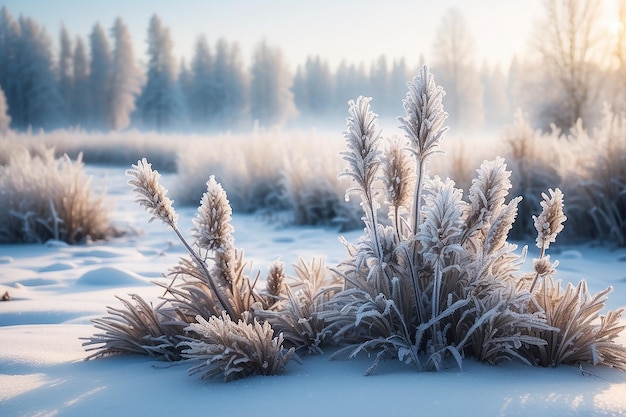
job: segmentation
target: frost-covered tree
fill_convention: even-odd
[[[450,115],[449,123],[452,127],[469,128],[481,128],[483,119],[482,98],[482,89],[480,83],[479,74],[474,64],[475,44],[469,28],[463,14],[457,9],[453,8],[448,10],[442,19],[437,31],[433,47],[434,62],[433,69],[446,91],[445,103]]]
[[[90,94],[89,63],[87,56],[84,42],[81,37],[77,37],[75,43],[73,55],[73,81],[72,98],[69,102],[70,123],[74,125],[84,125],[89,123]]]
[[[189,99],[192,93],[192,79],[191,72],[184,58],[181,58],[179,66],[177,82],[179,90],[182,96],[181,103],[182,120],[180,120],[180,125],[188,125],[189,121]]]
[[[4,92],[0,85],[0,134],[4,134],[9,130],[10,126],[11,118],[8,113],[8,109],[6,99]]]
[[[284,122],[295,115],[296,111],[291,90],[292,80],[280,49],[269,46],[264,39],[257,46],[254,52],[251,72],[250,95],[250,111],[252,118],[264,125],[270,125]]]
[[[216,44],[214,74],[215,86],[216,90],[215,94],[217,111],[216,120],[219,125],[226,126],[230,128],[234,127],[242,121],[246,112],[248,111],[248,103],[247,98],[248,88],[247,77],[243,67],[239,45],[237,43],[229,44],[225,39],[219,38]]]
[[[507,75],[507,86],[506,88],[509,105],[512,110],[517,109],[522,107],[520,98],[521,94],[523,74],[523,66],[517,56],[514,56],[510,63]]]
[[[114,46],[112,60],[110,83],[109,98],[107,102],[108,107],[109,127],[114,130],[125,129],[130,123],[130,115],[135,109],[135,101],[141,90],[141,75],[135,61],[130,35],[126,25],[118,16],[111,30]]]
[[[18,44],[20,32],[18,23],[12,17],[4,5],[0,12],[0,58],[2,59],[0,67],[0,84],[4,91],[7,102],[12,113],[17,109],[17,104],[18,99],[17,92],[18,83],[17,70],[17,58]]]
[[[309,56],[304,66],[298,68],[293,84],[294,99],[299,111],[315,116],[325,116],[329,111],[333,103],[334,95],[334,81],[328,63],[324,61],[318,56],[313,57]]]
[[[8,103],[12,110],[12,118],[15,128],[51,128],[63,125],[62,108],[62,99],[59,93],[54,71],[51,48],[51,40],[43,28],[30,18],[19,17],[20,35],[16,50],[15,95],[15,100]]]
[[[617,11],[619,22],[616,35],[616,40],[614,52],[614,56],[616,63],[616,67],[613,73],[611,89],[612,97],[611,105],[616,113],[626,113],[626,0],[619,0]]]
[[[390,91],[390,85],[389,72],[386,55],[381,55],[379,58],[372,62],[370,69],[369,84],[370,82],[370,91],[373,97],[376,97],[379,108],[384,109],[388,108],[391,100]]]
[[[389,75],[389,94],[387,108],[390,114],[397,114],[401,112],[402,108],[402,101],[395,98],[400,97],[405,93],[407,80],[410,79],[409,71],[407,67],[405,59],[401,58],[402,59],[394,60]]]
[[[209,44],[205,36],[201,35],[196,42],[194,56],[191,65],[191,86],[188,99],[189,112],[192,123],[196,126],[200,126],[205,127],[211,124],[217,112],[216,82],[215,77],[215,68],[214,58],[211,54]]]
[[[109,97],[111,75],[112,61],[110,46],[103,28],[98,22],[94,27],[90,35],[91,55],[89,76],[90,94],[90,126],[100,129],[107,128],[108,114],[108,105],[107,101]]]
[[[147,81],[137,102],[137,113],[143,125],[161,130],[172,127],[181,112],[182,106],[182,99],[177,81],[176,64],[173,53],[173,45],[169,28],[163,26],[161,19],[156,14],[151,17],[148,30],[148,53],[149,59],[147,73]]]
[[[57,74],[60,93],[63,99],[65,112],[68,120],[72,120],[73,118],[71,112],[71,102],[73,98],[73,58],[72,47],[70,37],[66,28],[63,24],[60,31],[59,46],[59,56],[57,68]]]
[[[351,99],[358,96],[368,89],[368,80],[363,63],[358,66],[354,64],[348,64],[344,59],[337,69],[335,75],[336,94],[335,99],[335,107],[338,111],[345,112],[346,103]]]
[[[486,125],[492,127],[500,127],[509,121],[511,110],[509,104],[507,93],[507,80],[499,65],[496,65],[493,69],[484,61],[480,75],[483,88],[483,97],[485,120]]]
[[[536,54],[536,61],[525,82],[524,90],[529,93],[525,98],[528,110],[532,111],[535,125],[547,130],[552,122],[562,128],[568,129],[580,118],[592,125],[600,108],[597,104],[600,78],[596,62],[604,41],[600,35],[601,4],[599,0],[545,0],[544,5],[544,16],[536,27],[530,47]]]

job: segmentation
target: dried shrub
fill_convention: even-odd
[[[183,356],[187,359],[201,362],[188,370],[190,374],[201,374],[202,379],[209,378],[223,374],[225,382],[246,377],[252,375],[274,375],[281,374],[294,353],[294,348],[287,350],[283,348],[283,339],[282,335],[275,337],[271,326],[267,322],[262,324],[257,320],[245,316],[237,322],[233,321],[224,311],[219,317],[213,316],[206,320],[199,316],[195,318],[197,322],[190,325],[184,330],[198,334],[199,338],[187,342],[188,347],[183,352]]]
[[[94,195],[91,183],[91,177],[85,174],[82,160],[80,154],[74,162],[66,155],[60,158],[55,158],[53,148],[40,148],[34,155],[25,149],[13,152],[7,165],[0,166],[0,218],[7,219],[0,224],[0,243],[17,243],[44,242],[51,239],[60,240],[70,243],[76,243],[89,239],[104,239],[119,233],[109,223],[109,210],[103,195]]]

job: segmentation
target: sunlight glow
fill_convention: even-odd
[[[49,383],[45,374],[39,373],[34,374],[20,375],[12,375],[0,374],[0,387],[3,387],[0,391],[0,402],[8,400],[38,388]]]
[[[606,29],[610,35],[614,36],[620,33],[623,29],[623,24],[620,20],[616,18],[611,18],[613,19],[608,20],[605,24]]]
[[[598,408],[610,412],[618,414],[626,409],[626,383],[619,384],[613,384],[606,390],[594,397],[594,405]]]

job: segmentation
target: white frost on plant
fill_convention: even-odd
[[[563,228],[563,224],[567,219],[563,212],[563,194],[559,188],[554,189],[556,190],[549,189],[550,196],[542,192],[543,201],[540,203],[543,210],[539,216],[533,216],[534,224],[538,234],[536,239],[537,247],[543,250],[548,249],[550,243],[554,243],[558,234]]]
[[[447,127],[442,126],[449,115],[443,110],[442,100],[445,95],[444,89],[436,84],[433,76],[425,64],[419,71],[418,75],[413,80],[406,83],[409,89],[403,102],[407,117],[399,118],[401,124],[400,128],[406,132],[406,136],[413,142],[412,150],[417,153],[419,158],[423,160],[428,156],[441,151],[439,149],[439,142]]]
[[[132,164],[132,169],[126,170],[126,176],[134,177],[128,181],[129,185],[133,186],[133,191],[136,195],[135,201],[145,208],[148,213],[152,216],[148,222],[158,219],[173,228],[176,228],[177,222],[177,216],[172,205],[173,201],[166,196],[167,192],[166,188],[159,184],[160,175],[157,170],[152,170],[152,164],[147,162],[146,158],[142,158],[136,165]]]
[[[233,240],[232,233],[234,229],[230,223],[232,219],[232,208],[231,208],[225,192],[220,184],[216,182],[215,177],[212,175],[206,184],[208,190],[202,195],[201,203],[193,220],[194,227],[191,232],[196,240],[196,245],[207,250],[221,251],[225,251],[233,247]]]

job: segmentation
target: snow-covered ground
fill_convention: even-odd
[[[115,297],[135,293],[156,300],[162,291],[150,283],[175,264],[184,251],[171,230],[157,222],[148,225],[148,216],[133,200],[122,168],[89,168],[97,184],[105,184],[114,206],[114,223],[132,231],[121,239],[78,246],[50,243],[43,245],[0,245],[0,296],[8,290],[13,300],[0,303],[0,416],[112,416],[219,415],[240,416],[262,415],[289,416],[412,415],[429,416],[567,416],[626,415],[626,373],[604,368],[562,366],[555,369],[531,368],[515,361],[494,367],[466,359],[462,371],[453,366],[439,373],[417,373],[411,368],[390,360],[382,363],[371,377],[362,376],[373,359],[364,357],[349,361],[328,361],[328,355],[306,357],[301,365],[292,361],[283,376],[250,378],[225,384],[219,379],[204,381],[187,375],[188,363],[168,364],[137,355],[86,361],[80,338],[89,336],[95,331],[89,320],[105,314],[107,306],[121,306]],[[234,215],[236,245],[244,250],[254,269],[264,270],[277,257],[288,264],[302,257],[324,256],[328,266],[338,263],[346,253],[333,229],[280,227],[253,216]],[[589,245],[570,247],[555,245],[551,249],[552,258],[561,260],[558,276],[567,282],[587,278],[592,293],[611,285],[616,289],[609,297],[608,307],[613,309],[626,305],[626,250]],[[194,208],[177,209],[181,231],[190,229]],[[167,187],[174,184],[172,176],[164,175],[161,183]],[[354,242],[362,232],[347,233],[347,239]],[[621,335],[620,343],[626,344],[626,334]],[[536,256],[531,247],[529,258]]]

